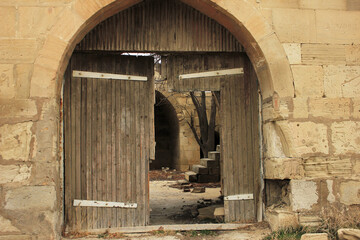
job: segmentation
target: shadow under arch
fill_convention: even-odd
[[[160,92],[156,90],[155,93],[156,102],[154,107],[155,125],[155,140],[156,144],[155,149],[155,160],[150,163],[150,169],[160,169],[164,167],[174,168],[176,163],[178,162],[180,145],[179,147],[179,121],[177,116],[177,112],[169,100]]]

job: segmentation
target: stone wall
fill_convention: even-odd
[[[277,0],[205,0],[201,1],[183,0],[221,23],[233,33],[245,48],[257,72],[263,97],[264,175],[266,179],[290,179],[290,213],[294,215],[315,212],[327,204],[336,203],[347,205],[360,204],[360,77],[360,3],[356,0],[293,0],[289,1]],[[0,239],[57,239],[61,233],[62,222],[62,186],[61,125],[60,102],[62,75],[75,44],[99,21],[139,1],[131,0],[1,0],[0,5],[0,102]]]

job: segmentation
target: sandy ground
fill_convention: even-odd
[[[150,217],[150,225],[173,224],[189,224],[193,223],[190,218],[186,216],[192,208],[196,207],[198,201],[202,199],[210,199],[214,201],[219,200],[220,192],[220,188],[206,188],[205,193],[198,193],[184,192],[180,189],[172,188],[168,186],[176,183],[176,181],[150,181],[150,206],[151,210]]]

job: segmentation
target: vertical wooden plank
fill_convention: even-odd
[[[80,150],[80,154],[81,184],[81,198],[79,199],[86,199],[87,197],[87,159],[86,148],[87,150],[86,141],[86,133],[87,135],[86,126],[87,110],[86,106],[87,98],[87,79],[81,79],[80,84],[81,84],[80,109],[81,107],[80,114]],[[86,229],[87,227],[87,209],[85,208],[81,208],[81,229]]]
[[[93,189],[92,182],[92,177],[93,179],[92,170],[93,166],[92,165],[93,160],[92,155],[92,151],[93,147],[92,142],[92,111],[93,113],[92,104],[93,106],[92,91],[93,91],[92,86],[93,80],[88,78],[87,83],[87,99],[86,106],[87,110],[86,121],[86,147],[87,145],[86,152],[86,156],[87,168],[86,170],[87,174],[86,185],[87,193],[85,201],[86,200],[92,200],[92,187]],[[87,228],[89,229],[93,228],[93,209],[88,207],[87,212]]]
[[[71,95],[71,73],[72,67],[71,69],[72,63],[70,59],[69,65],[65,73],[65,80],[63,94],[64,94],[63,101],[64,125],[64,162],[65,180],[64,178],[65,184],[65,217],[64,221],[70,228],[70,230],[73,225],[73,218],[71,201],[72,197],[71,195],[72,191],[71,190],[72,185],[71,172],[71,128],[70,124],[71,114],[71,103],[70,99]]]
[[[75,171],[73,172],[75,181],[75,198],[81,198],[81,161],[80,156],[81,158],[80,152],[81,154],[80,144],[81,122],[80,123],[81,117],[81,79],[77,78],[73,78],[72,81],[74,83],[73,88],[74,92],[73,93],[72,99],[74,99],[74,103],[72,115],[73,119],[72,119],[74,126],[74,132],[73,139],[74,145],[73,159],[75,159],[75,163],[74,165]],[[76,227],[81,230],[81,208],[77,206],[75,215]]]

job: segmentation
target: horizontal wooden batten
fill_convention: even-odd
[[[239,200],[252,200],[253,198],[253,194],[241,194],[237,195],[232,195],[225,197],[224,196],[224,200],[230,201]]]
[[[118,74],[102,73],[96,72],[80,71],[74,70],[72,75],[74,76],[72,77],[86,78],[101,79],[105,79],[124,80],[143,81],[147,81],[147,77],[143,76],[125,75]]]
[[[75,199],[73,203],[73,206],[78,207],[99,207],[118,208],[137,208],[137,203],[132,203],[114,202],[99,201],[89,200],[79,200]]]
[[[183,74],[179,75],[179,79],[189,79],[193,78],[210,77],[225,76],[230,75],[234,75],[243,74],[243,68],[232,68],[234,69],[230,69],[214,71],[201,72],[197,73]]]

